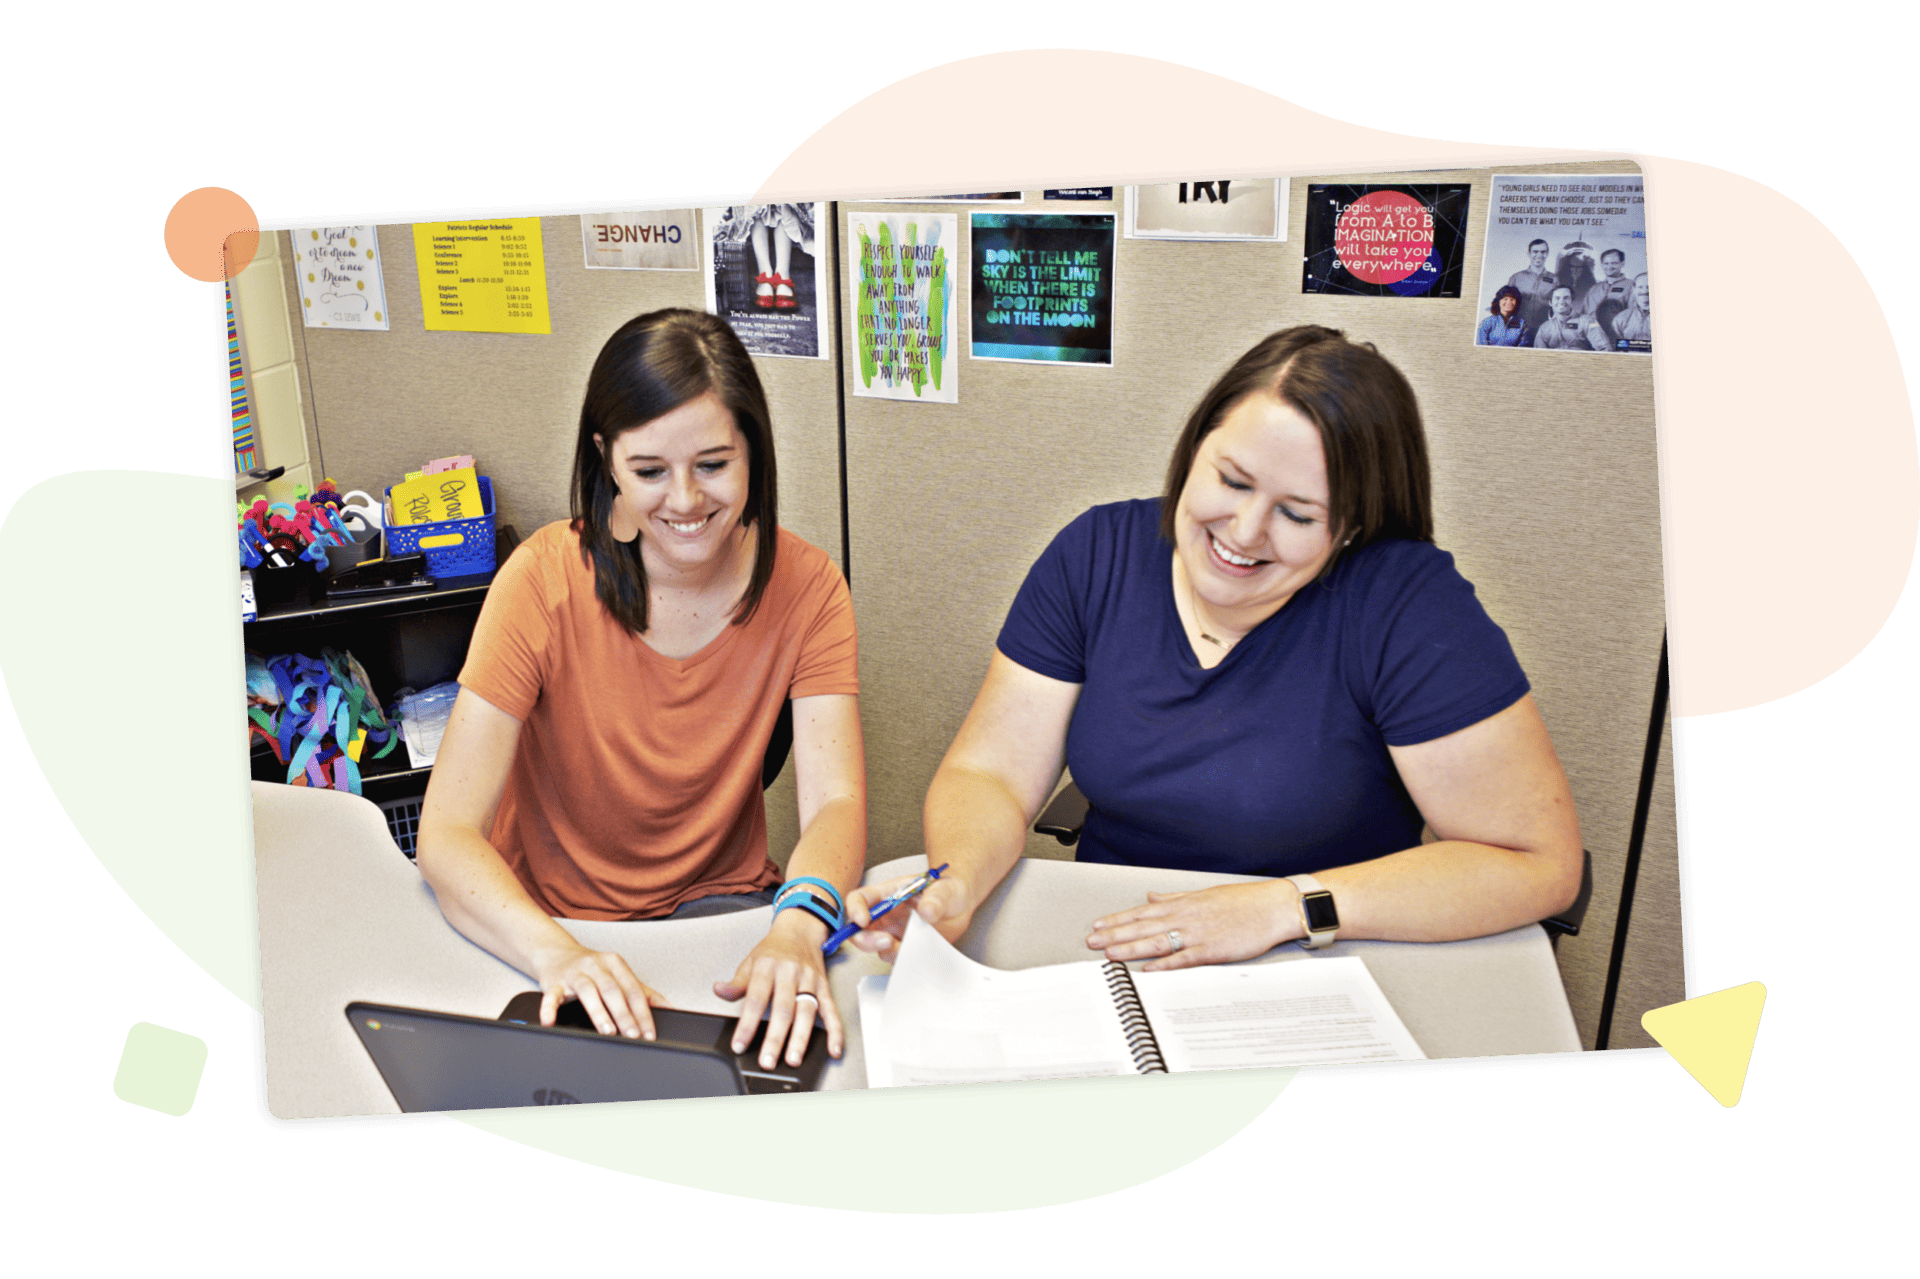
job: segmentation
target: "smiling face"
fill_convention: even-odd
[[[1570,288],[1563,286],[1554,289],[1550,298],[1550,307],[1555,318],[1564,319],[1570,316],[1572,308],[1572,292]]]
[[[1329,484],[1321,435],[1314,423],[1270,392],[1257,392],[1239,401],[1200,443],[1179,499],[1174,524],[1176,555],[1192,594],[1215,624],[1242,635],[1281,608],[1297,590],[1315,580],[1335,549],[1328,523]]]
[[[1550,250],[1548,243],[1542,239],[1534,242],[1529,246],[1529,268],[1536,272],[1544,270]]]
[[[740,541],[741,521],[748,497],[750,457],[747,441],[729,410],[711,391],[650,422],[621,432],[607,451],[608,467],[617,491],[607,523],[615,539],[624,542],[640,537],[642,560],[649,575],[657,580],[722,565]]]
[[[1647,276],[1643,274],[1636,278],[1633,289],[1633,296],[1636,306],[1643,311],[1650,311],[1650,296]]]
[[[1515,296],[1508,294],[1498,298],[1499,313],[1503,316],[1511,316],[1517,308],[1518,300]]]
[[[1624,255],[1620,250],[1609,249],[1601,254],[1601,262],[1607,280],[1617,280],[1623,278]]]

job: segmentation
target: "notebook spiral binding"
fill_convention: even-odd
[[[1123,964],[1116,961],[1107,961],[1102,967],[1104,976],[1119,1015],[1121,1026],[1137,1069],[1142,1074],[1168,1072],[1149,1020],[1146,1016],[1129,971]]]

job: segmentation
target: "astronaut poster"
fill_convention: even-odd
[[[1549,174],[1493,175],[1474,341],[1476,345],[1587,352],[1648,353],[1652,350],[1648,266],[1642,181],[1639,174]]]

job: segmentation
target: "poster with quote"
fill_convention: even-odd
[[[372,225],[294,229],[290,234],[297,260],[296,270],[304,328],[326,327],[386,331],[390,328],[378,251],[377,228]]]
[[[1129,187],[1125,189],[1126,236],[1131,239],[1168,239],[1230,241],[1286,241],[1289,180],[1283,179],[1214,179]]]
[[[1312,184],[1306,202],[1302,292],[1353,296],[1459,298],[1461,293],[1470,186],[1466,184],[1422,185]]]
[[[756,355],[824,360],[831,358],[820,302],[830,294],[821,286],[816,237],[827,225],[824,203],[723,206],[704,210],[705,293],[708,310],[726,320],[749,352]]]
[[[1018,190],[1010,191],[891,197],[874,197],[872,202],[893,203],[1018,203],[1023,201],[1024,193]]]
[[[414,224],[412,228],[425,329],[432,331],[452,331],[548,334],[551,330],[539,217]]]
[[[860,378],[853,390],[856,396],[956,404],[958,364],[954,357],[959,272],[956,268],[958,214],[848,212],[847,260],[853,268],[854,348]]]
[[[1114,214],[971,213],[971,357],[1048,363],[1113,364]]]
[[[698,241],[694,211],[689,208],[619,213],[586,214],[580,217],[585,269],[694,271],[699,269]]]
[[[1493,174],[1474,338],[1475,344],[1541,350],[1643,354],[1653,350],[1643,185],[1639,174],[1553,174]]]

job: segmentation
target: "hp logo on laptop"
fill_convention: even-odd
[[[541,1088],[534,1091],[532,1095],[534,1104],[543,1106],[552,1105],[581,1104],[578,1099],[558,1089]]]

